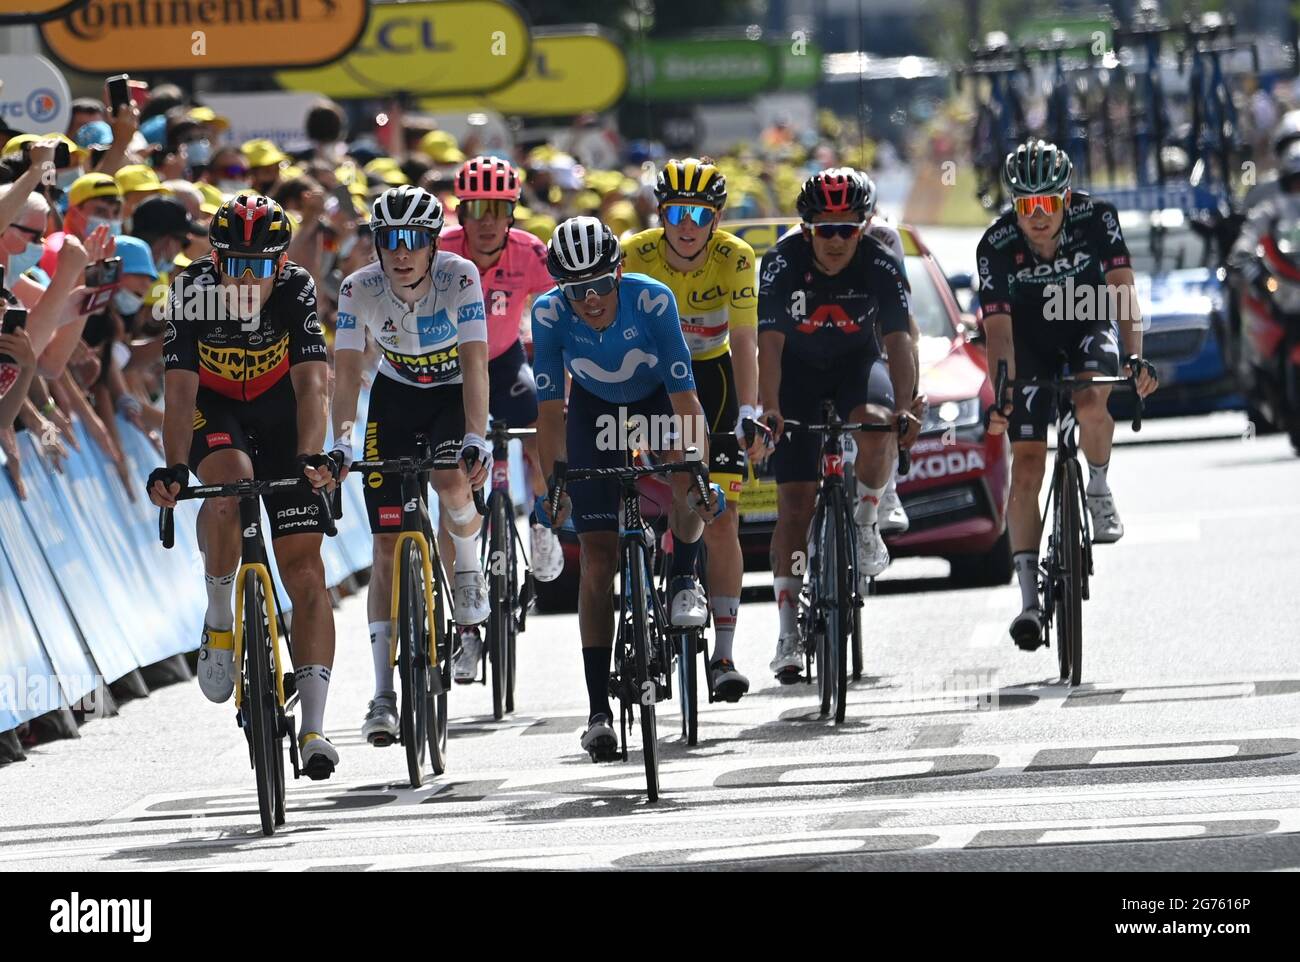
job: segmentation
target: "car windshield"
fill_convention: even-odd
[[[939,337],[950,339],[955,335],[952,317],[922,256],[913,255],[905,257],[905,268],[911,287],[911,299],[912,311],[922,337]]]
[[[1119,218],[1135,272],[1150,274],[1176,269],[1206,267],[1216,263],[1210,240],[1193,231],[1181,210],[1168,209],[1160,211],[1122,211]]]

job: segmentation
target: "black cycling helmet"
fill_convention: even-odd
[[[854,214],[864,221],[870,215],[874,206],[873,199],[858,172],[848,167],[831,168],[813,175],[803,185],[797,199],[797,209],[803,221],[809,222],[818,214],[829,212]]]
[[[1070,188],[1073,166],[1068,155],[1054,144],[1031,138],[1007,155],[1002,172],[1003,186],[1012,197],[1030,195],[1059,194]]]
[[[1278,158],[1277,165],[1277,174],[1279,183],[1285,188],[1289,188],[1293,180],[1300,176],[1300,140],[1286,147]]]
[[[1274,129],[1271,136],[1272,144],[1275,157],[1280,158],[1288,146],[1300,140],[1300,110],[1293,110],[1288,112],[1283,116]]]
[[[590,216],[576,216],[563,221],[555,230],[548,245],[547,268],[553,279],[561,283],[581,280],[610,273],[622,262],[622,250],[612,230],[597,218]]]
[[[690,157],[683,160],[670,159],[659,172],[655,188],[655,194],[659,207],[671,203],[702,204],[720,210],[725,206],[727,198],[727,187],[725,177],[711,159]]]
[[[250,193],[240,193],[220,206],[212,218],[209,228],[209,241],[214,250],[259,255],[277,255],[287,250],[292,237],[292,222],[281,206],[269,197]]]

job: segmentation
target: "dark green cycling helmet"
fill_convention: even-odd
[[[1062,193],[1070,187],[1073,165],[1066,153],[1054,144],[1031,138],[1007,155],[1002,175],[1003,186],[1012,197],[1019,196]]]

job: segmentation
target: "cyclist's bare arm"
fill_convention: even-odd
[[[1106,283],[1111,290],[1121,289],[1123,293],[1111,299],[1117,306],[1119,314],[1114,320],[1120,331],[1125,357],[1132,354],[1142,355],[1143,336],[1141,311],[1136,289],[1134,272],[1131,267],[1118,267],[1106,272]]]
[[[1011,314],[1000,313],[986,316],[983,323],[986,336],[988,365],[988,377],[996,390],[996,373],[1000,363],[1005,362],[1008,376],[1013,380],[1016,376]],[[990,434],[1000,434],[1005,431],[1007,419],[1001,412],[1000,406],[1008,403],[1006,398],[995,399],[994,413],[990,417]]]
[[[462,374],[466,432],[484,436],[487,430],[488,396],[488,346],[486,341],[462,341],[459,346],[459,356]]]
[[[778,411],[781,376],[781,360],[786,336],[778,331],[761,331],[758,336],[758,385],[760,402],[765,411]]]
[[[537,425],[539,452],[543,474],[548,478],[553,476],[555,461],[567,461],[567,444],[565,434],[565,402],[562,398],[540,401]]]
[[[333,435],[336,441],[350,441],[353,435],[351,428],[355,423],[363,368],[365,364],[365,352],[353,349],[336,349],[334,356],[335,372],[335,382],[331,408]],[[341,477],[346,477],[347,468],[345,464]]]
[[[193,433],[194,413],[199,383],[199,375],[192,371],[175,369],[165,373],[164,384],[164,403],[163,436],[165,463],[169,466],[177,464],[187,464]]]
[[[290,367],[290,374],[297,401],[298,454],[316,454],[324,449],[328,417],[328,364],[323,361],[305,361]]]
[[[669,398],[674,412],[683,428],[684,436],[679,442],[679,448],[683,448],[687,445],[693,446],[699,449],[699,459],[706,464],[709,458],[707,422],[695,390],[670,393]]]
[[[755,407],[758,397],[758,337],[756,327],[733,327],[730,332],[731,350],[738,405]]]

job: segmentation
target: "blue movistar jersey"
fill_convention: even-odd
[[[538,297],[531,308],[536,383],[539,402],[564,398],[564,369],[585,389],[605,401],[620,404],[643,400],[663,385],[670,394],[694,389],[691,359],[680,325],[675,299],[669,287],[645,275],[630,273],[621,278],[616,318],[610,326],[597,332],[574,313],[558,287]]]

